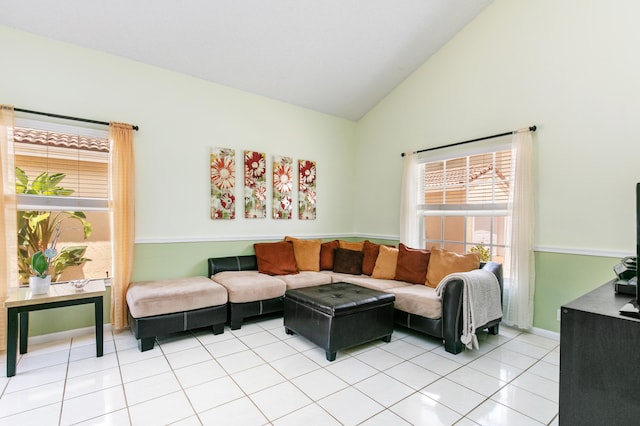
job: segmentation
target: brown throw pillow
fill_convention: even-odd
[[[432,247],[427,274],[426,285],[435,288],[446,275],[456,272],[467,272],[479,268],[480,264],[479,254],[475,253],[470,253],[462,255],[435,247]]]
[[[351,250],[362,251],[363,249],[364,241],[356,242],[350,242],[342,240],[338,240],[339,242],[339,247],[342,248]]]
[[[398,255],[395,279],[416,284],[424,284],[426,277],[429,263],[430,251],[426,250],[410,248],[400,242]]]
[[[334,262],[334,253],[337,248],[339,248],[339,243],[337,239],[332,241],[326,242],[321,244],[320,261],[320,270],[333,270]]]
[[[256,254],[258,269],[259,272],[270,275],[285,275],[298,273],[292,242],[284,241],[281,242],[267,243],[254,243],[254,249]]]
[[[380,248],[379,244],[372,243],[368,240],[364,240],[363,251],[362,273],[371,276],[373,272]]]
[[[363,252],[361,251],[339,248],[335,250],[334,266],[333,269],[334,272],[358,275],[362,275],[362,266]]]
[[[291,241],[293,245],[295,260],[299,271],[320,271],[320,260],[321,240],[305,240],[287,236],[284,241]]]
[[[381,245],[374,269],[371,276],[372,278],[385,279],[394,279],[395,277],[397,261],[399,251],[398,249]]]

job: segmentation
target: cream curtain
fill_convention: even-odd
[[[403,158],[403,170],[401,188],[400,213],[400,242],[410,247],[417,248],[419,243],[417,207],[417,201],[416,197],[417,189],[416,187],[417,183],[417,156],[413,153],[406,153]]]
[[[112,244],[113,272],[111,288],[111,323],[115,330],[125,328],[128,324],[126,297],[126,293],[132,276],[135,233],[135,184],[133,138],[133,130],[131,125],[119,123],[110,123],[110,129],[111,151],[110,174],[112,221]]]
[[[15,180],[15,169],[13,143],[14,112],[12,106],[0,105],[0,185],[2,189],[2,204],[0,208],[0,261],[0,300],[4,301],[7,296],[7,289],[18,286],[17,249],[17,222]],[[6,309],[0,309],[0,348],[6,348]]]
[[[535,276],[534,252],[533,247],[534,229],[533,160],[532,133],[527,128],[514,133],[512,140],[512,163],[511,174],[512,178],[509,205],[509,219],[511,223],[506,227],[510,233],[507,240],[510,245],[510,250],[507,254],[505,261],[505,267],[509,269],[505,279],[504,304],[503,308],[504,314],[503,320],[506,324],[525,329],[530,328],[533,323]]]

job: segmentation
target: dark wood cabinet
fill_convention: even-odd
[[[620,315],[618,310],[633,297],[628,295],[615,294],[613,280],[575,300],[561,307],[559,425],[640,425],[640,320]]]

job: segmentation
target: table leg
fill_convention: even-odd
[[[20,354],[27,353],[28,343],[28,338],[29,316],[29,311],[19,313],[19,346]]]
[[[7,370],[7,377],[15,376],[16,370],[16,359],[18,332],[18,313],[16,309],[7,308],[7,354],[6,352]]]
[[[95,316],[96,338],[96,349],[97,357],[103,357],[103,296],[96,298],[94,303],[95,307]]]

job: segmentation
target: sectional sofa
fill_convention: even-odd
[[[358,242],[338,240],[324,242],[286,237],[284,241],[254,244],[255,255],[208,258],[208,272],[211,279],[225,288],[228,294],[227,315],[231,330],[240,328],[245,318],[283,311],[284,294],[289,289],[345,282],[395,295],[394,320],[396,324],[442,339],[447,352],[457,354],[463,350],[464,346],[460,339],[463,325],[463,282],[459,279],[449,280],[440,297],[436,292],[436,286],[445,276],[455,272],[465,272],[481,268],[494,274],[500,287],[500,296],[503,289],[502,265],[495,262],[481,262],[477,254],[459,255],[442,249],[422,250],[411,248],[401,243],[397,248],[373,243],[367,240]],[[498,334],[501,317],[482,325],[476,324],[476,330],[487,329],[492,334]]]

